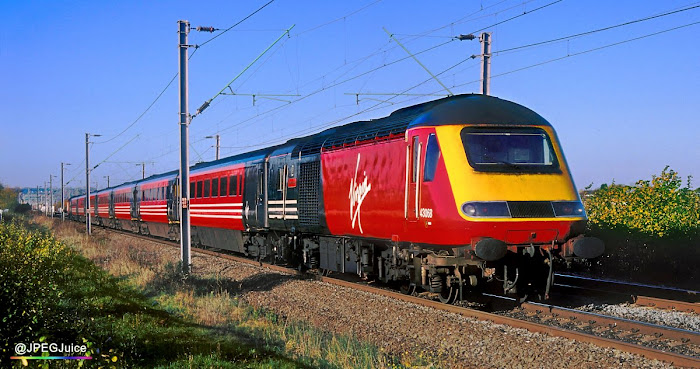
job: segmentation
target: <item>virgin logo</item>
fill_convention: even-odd
[[[363,182],[359,183],[357,181],[357,176],[360,160],[360,155],[358,152],[355,174],[354,178],[350,181],[349,201],[350,199],[350,216],[353,230],[356,222],[361,233],[363,233],[360,216],[361,211],[361,207],[368,193],[371,189],[371,184],[368,183],[366,172],[363,171],[364,178]]]

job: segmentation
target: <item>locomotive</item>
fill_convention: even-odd
[[[70,198],[68,209],[71,219],[84,221],[86,210],[90,212],[93,224],[179,241],[179,207],[190,207],[192,244],[232,251],[260,260],[329,272],[350,273],[401,286],[401,290],[411,294],[417,289],[430,292],[442,302],[451,303],[469,293],[495,289],[522,298],[536,294],[546,298],[553,283],[554,264],[598,257],[605,251],[601,239],[583,236],[587,218],[553,127],[543,117],[521,105],[495,97],[467,93],[403,108],[383,118],[350,123],[263,149],[191,166],[189,199],[179,199],[179,171],[172,171],[91,193],[90,209],[85,209],[85,195]]]

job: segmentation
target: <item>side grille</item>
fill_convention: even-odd
[[[553,208],[550,201],[509,201],[507,202],[512,218],[550,218],[555,217]]]
[[[320,175],[320,161],[312,161],[314,162],[302,163],[299,170],[299,190],[298,209],[299,223],[303,226],[319,226],[319,195]]]

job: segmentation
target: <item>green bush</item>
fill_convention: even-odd
[[[96,367],[149,368],[176,363],[175,367],[192,367],[193,362],[210,367],[254,368],[267,367],[299,367],[297,361],[274,354],[263,347],[257,347],[251,337],[225,333],[222,329],[199,324],[184,319],[158,307],[158,303],[136,290],[124,280],[111,276],[68,246],[52,237],[45,228],[18,218],[10,223],[0,223],[0,346],[0,368],[27,366],[29,361],[9,360],[15,353],[15,344],[40,342],[85,345],[91,360],[72,361],[56,360],[50,362],[50,368]],[[34,366],[48,367],[49,361],[43,361]]]
[[[609,185],[604,184],[592,194],[583,198],[589,218],[589,225],[607,229],[627,229],[639,232],[649,236],[662,237],[679,237],[696,235],[700,229],[700,193],[690,188],[691,177],[687,177],[687,187],[682,187],[682,178],[674,171],[665,167],[660,176],[653,176],[651,180],[639,180],[632,186],[628,186],[615,184]]]
[[[682,177],[666,166],[659,176],[653,176],[651,180],[641,180],[630,186],[614,184],[604,185],[592,192],[585,192],[582,196],[589,217],[588,234],[603,239],[606,248],[605,255],[589,266],[587,271],[598,276],[654,284],[662,284],[695,290],[700,282],[700,270],[696,267],[700,262],[700,191],[691,189],[691,177],[688,177],[686,186],[682,185]]]
[[[74,321],[63,309],[58,309],[56,303],[61,297],[62,293],[59,287],[64,281],[64,276],[61,272],[63,264],[73,252],[45,232],[29,231],[15,221],[10,223],[0,223],[0,298],[2,302],[0,310],[0,336],[6,339],[0,345],[1,354],[5,359],[14,353],[13,347],[7,346],[12,343],[26,342],[30,339],[35,339],[50,331],[60,333]]]

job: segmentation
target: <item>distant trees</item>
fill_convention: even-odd
[[[0,209],[14,209],[18,204],[18,197],[19,191],[20,190],[6,187],[0,183]]]
[[[25,204],[19,204],[18,199],[19,189],[15,188],[10,188],[6,187],[0,183],[0,209],[8,209],[12,210],[16,212],[24,212],[28,211],[25,207],[29,206],[29,210],[31,210],[31,206]]]

